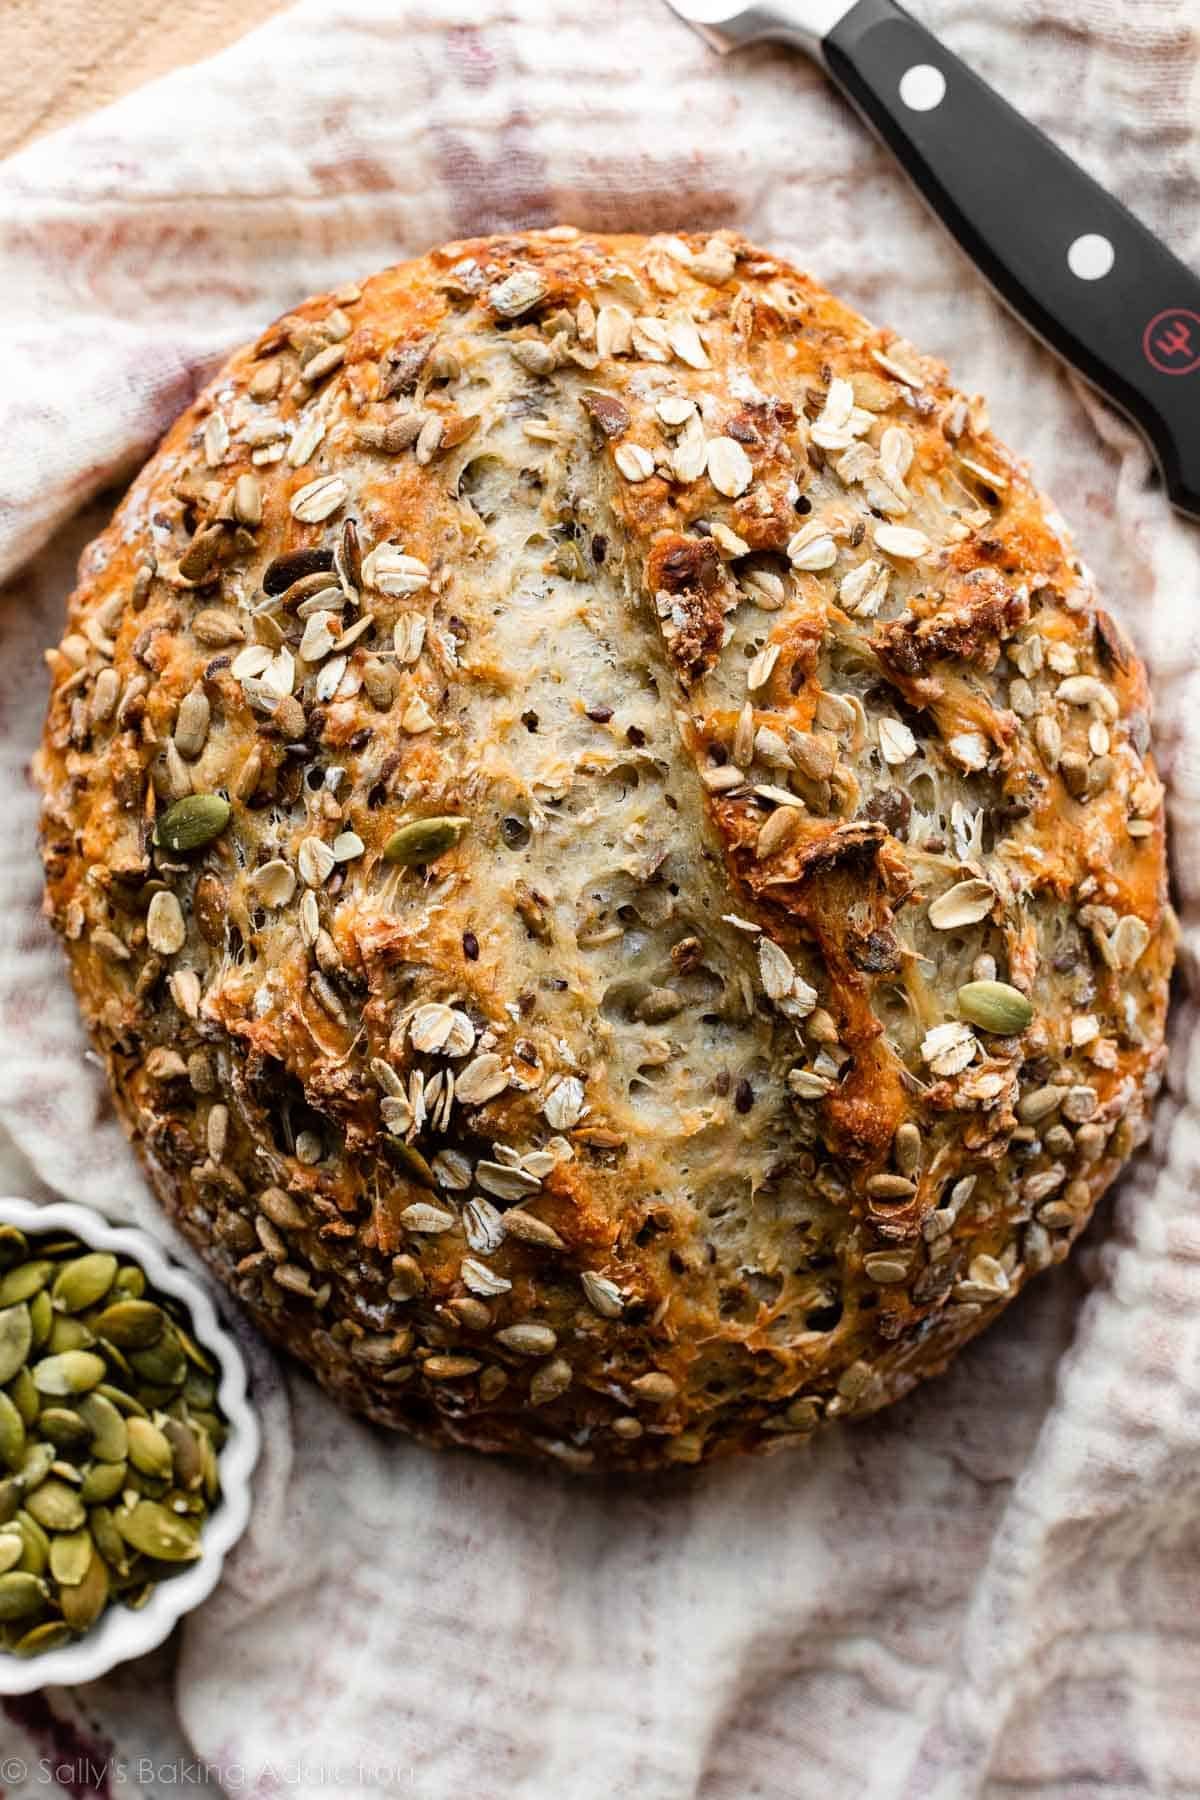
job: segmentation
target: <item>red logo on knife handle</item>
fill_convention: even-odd
[[[1190,374],[1200,368],[1200,314],[1184,308],[1169,308],[1156,315],[1146,327],[1143,337],[1143,351],[1150,364],[1161,373],[1174,376]]]

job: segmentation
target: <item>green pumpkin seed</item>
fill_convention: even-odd
[[[406,867],[425,865],[443,854],[457,843],[469,825],[468,818],[456,815],[447,815],[410,821],[399,828],[384,843],[382,855],[390,863]]]
[[[27,1429],[35,1423],[38,1417],[41,1405],[41,1398],[38,1394],[28,1366],[22,1368],[9,1384],[8,1392],[21,1415]]]
[[[92,1438],[91,1429],[80,1414],[66,1408],[49,1407],[42,1411],[38,1420],[38,1433],[53,1445],[60,1454],[85,1452],[90,1449]]]
[[[54,1322],[54,1315],[49,1292],[44,1288],[32,1298],[29,1309],[34,1349],[42,1349],[48,1341]]]
[[[123,1463],[128,1455],[128,1437],[126,1420],[115,1404],[100,1388],[84,1397],[78,1404],[78,1415],[90,1432],[90,1447],[92,1455],[101,1462]]]
[[[25,1454],[27,1440],[25,1424],[16,1406],[6,1393],[0,1391],[0,1460],[12,1471],[18,1470]]]
[[[51,1539],[49,1562],[51,1575],[61,1588],[77,1587],[87,1573],[95,1551],[89,1531],[84,1527],[72,1532],[57,1535]]]
[[[216,1381],[193,1369],[189,1370],[182,1396],[191,1411],[212,1409],[216,1401]]]
[[[24,1262],[28,1255],[28,1244],[24,1234],[18,1227],[8,1224],[0,1224],[0,1270],[6,1271],[19,1262]]]
[[[51,1354],[61,1354],[69,1350],[93,1348],[96,1341],[94,1334],[81,1319],[68,1315],[56,1314],[44,1349]]]
[[[57,1259],[75,1256],[85,1249],[76,1237],[68,1236],[56,1239],[38,1239],[38,1248],[40,1256]]]
[[[146,1349],[157,1343],[162,1335],[166,1320],[162,1309],[151,1302],[131,1297],[113,1302],[90,1322],[95,1333],[120,1349]]]
[[[976,980],[958,989],[957,1003],[960,1016],[968,1022],[990,1032],[1006,1036],[1017,1035],[1026,1029],[1034,1017],[1034,1007],[1027,997],[1011,985],[993,980]]]
[[[103,1504],[92,1508],[89,1517],[90,1528],[98,1551],[108,1566],[119,1576],[128,1572],[130,1559],[128,1548],[116,1526],[113,1513]]]
[[[53,1300],[58,1307],[69,1314],[76,1314],[98,1303],[109,1293],[118,1271],[118,1259],[109,1252],[91,1252],[64,1265],[56,1276],[51,1291]]]
[[[154,1475],[134,1467],[131,1462],[128,1468],[126,1487],[128,1491],[151,1499],[160,1500],[166,1498],[172,1487],[173,1475]]]
[[[97,1621],[108,1602],[110,1582],[106,1564],[89,1540],[90,1560],[82,1580],[73,1586],[64,1587],[58,1596],[65,1622],[77,1633],[86,1631]]]
[[[416,1182],[431,1190],[437,1190],[437,1179],[427,1158],[413,1145],[395,1139],[391,1145],[391,1152],[395,1159]]]
[[[14,1647],[15,1654],[25,1657],[37,1656],[63,1647],[72,1640],[72,1630],[64,1621],[50,1620],[31,1629],[18,1639]]]
[[[128,1544],[141,1553],[168,1562],[193,1561],[201,1554],[196,1526],[153,1501],[141,1499],[131,1509],[118,1511],[115,1515],[115,1523],[118,1531]]]
[[[162,1434],[170,1446],[173,1464],[174,1479],[179,1486],[187,1490],[197,1490],[202,1484],[205,1472],[205,1460],[200,1439],[187,1423],[175,1418],[166,1418],[161,1425]]]
[[[53,1446],[37,1441],[28,1446],[17,1475],[19,1486],[25,1494],[32,1493],[50,1474],[56,1460],[56,1453]]]
[[[6,1308],[28,1301],[41,1292],[54,1272],[54,1265],[49,1259],[35,1259],[12,1268],[0,1279],[0,1308]]]
[[[103,1381],[107,1371],[103,1359],[91,1351],[75,1350],[42,1359],[33,1366],[32,1374],[39,1393],[52,1399],[84,1394]]]
[[[219,1463],[213,1437],[206,1432],[201,1440],[205,1466],[204,1473],[204,1495],[209,1505],[215,1505],[220,1497]]]
[[[19,1566],[22,1570],[39,1575],[43,1575],[48,1567],[50,1540],[44,1529],[23,1509],[14,1518],[11,1528],[20,1533],[24,1545],[25,1553]]]
[[[74,1532],[84,1525],[87,1515],[79,1496],[71,1486],[56,1479],[45,1480],[28,1498],[26,1508],[33,1518],[48,1532]]]
[[[187,1372],[187,1359],[172,1329],[165,1333],[159,1343],[147,1350],[131,1352],[129,1360],[132,1369],[142,1381],[171,1390],[177,1389],[183,1385]]]
[[[212,1358],[200,1346],[183,1325],[176,1322],[174,1326],[174,1333],[188,1360],[198,1371],[211,1377],[215,1374],[216,1366]]]
[[[127,1384],[135,1384],[135,1374],[124,1352],[108,1340],[100,1337],[96,1345],[97,1351],[105,1357],[110,1366],[109,1373],[115,1373]]]
[[[106,1399],[124,1416],[147,1416],[147,1410],[135,1396],[113,1384],[105,1382],[98,1385],[95,1391],[98,1395]]]
[[[21,1486],[13,1476],[0,1480],[0,1525],[6,1524],[14,1519],[20,1506],[22,1495]]]
[[[147,1285],[145,1273],[137,1265],[129,1264],[120,1269],[114,1282],[111,1297],[113,1301],[129,1299],[141,1299],[145,1294]]]
[[[127,1481],[127,1464],[123,1462],[93,1462],[84,1470],[79,1490],[80,1499],[86,1505],[110,1502],[121,1493]]]
[[[40,1578],[31,1574],[14,1570],[0,1577],[0,1620],[9,1621],[29,1617],[41,1611],[48,1597],[47,1584]]]
[[[153,1580],[133,1589],[125,1598],[124,1603],[128,1610],[135,1611],[143,1610],[155,1592],[156,1584]]]
[[[214,794],[192,794],[178,801],[168,809],[157,823],[156,840],[159,845],[173,852],[185,852],[202,847],[215,839],[225,828],[231,816],[231,807],[228,800]]]
[[[15,1568],[25,1554],[25,1543],[20,1533],[10,1528],[0,1529],[0,1574],[5,1574]]]
[[[150,1413],[162,1413],[177,1399],[179,1390],[176,1386],[159,1386],[149,1383],[141,1385],[140,1396]]]
[[[32,1327],[28,1307],[23,1304],[13,1304],[0,1311],[0,1385],[6,1384],[19,1373],[27,1359],[32,1345]]]
[[[134,1468],[148,1477],[162,1481],[170,1481],[173,1473],[173,1458],[170,1444],[161,1430],[148,1420],[134,1418],[127,1424],[129,1459]]]
[[[587,567],[578,546],[573,542],[564,542],[557,547],[554,560],[556,572],[565,579],[573,581],[581,581],[587,579]]]

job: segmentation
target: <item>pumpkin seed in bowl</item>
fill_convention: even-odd
[[[34,1233],[0,1222],[0,1649],[27,1658],[60,1649],[95,1628],[111,1607],[145,1608],[159,1583],[175,1577],[203,1557],[205,1525],[222,1498],[219,1459],[229,1425],[218,1399],[219,1364],[194,1337],[187,1309],[179,1298],[154,1290],[137,1259],[118,1250],[93,1248],[71,1232]]]

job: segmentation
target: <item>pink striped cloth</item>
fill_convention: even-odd
[[[1152,1139],[1070,1266],[1048,1275],[945,1377],[867,1427],[831,1432],[805,1452],[643,1484],[593,1482],[387,1442],[337,1413],[304,1378],[254,1351],[266,1443],[253,1525],[216,1597],[185,1625],[176,1652],[82,1693],[0,1707],[0,1777],[14,1795],[47,1793],[40,1756],[126,1763],[58,1784],[77,1794],[163,1792],[157,1763],[192,1756],[230,1793],[537,1800],[972,1800],[1020,1791],[1049,1800],[1200,1792],[1200,1048],[1195,1001],[1181,993],[1173,1018],[1174,1056]],[[1155,677],[1158,742],[1173,806],[1175,877],[1190,975],[1200,928],[1200,531],[1171,516],[1139,442],[1006,318],[812,66],[765,47],[721,64],[655,0],[308,0],[209,64],[185,71],[30,149],[0,171],[0,577],[0,747],[7,811],[0,876],[0,1174],[9,1190],[71,1196],[162,1229],[86,1054],[58,951],[41,922],[29,762],[44,701],[40,649],[56,639],[72,562],[127,475],[221,354],[299,298],[459,234],[563,220],[594,228],[735,227],[795,259],[864,311],[946,358],[1055,495]],[[1194,0],[914,0],[923,17],[1194,262],[1200,261],[1200,25]]]

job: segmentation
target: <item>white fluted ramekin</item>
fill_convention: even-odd
[[[182,1302],[189,1314],[193,1337],[216,1361],[219,1371],[218,1402],[230,1430],[219,1456],[221,1500],[202,1528],[200,1557],[179,1574],[158,1584],[144,1608],[135,1612],[116,1602],[83,1638],[30,1659],[0,1651],[0,1695],[26,1694],[46,1686],[75,1685],[96,1679],[118,1665],[154,1649],[166,1639],[178,1621],[207,1598],[218,1582],[226,1555],[241,1536],[249,1519],[251,1496],[250,1478],[259,1452],[259,1427],[248,1400],[246,1369],[237,1344],[220,1323],[206,1292],[191,1274],[170,1259],[153,1238],[135,1227],[112,1225],[99,1214],[69,1201],[39,1205],[20,1198],[0,1198],[0,1223],[17,1226],[31,1239],[51,1233],[70,1233],[89,1248],[123,1254],[140,1264],[151,1287]]]

